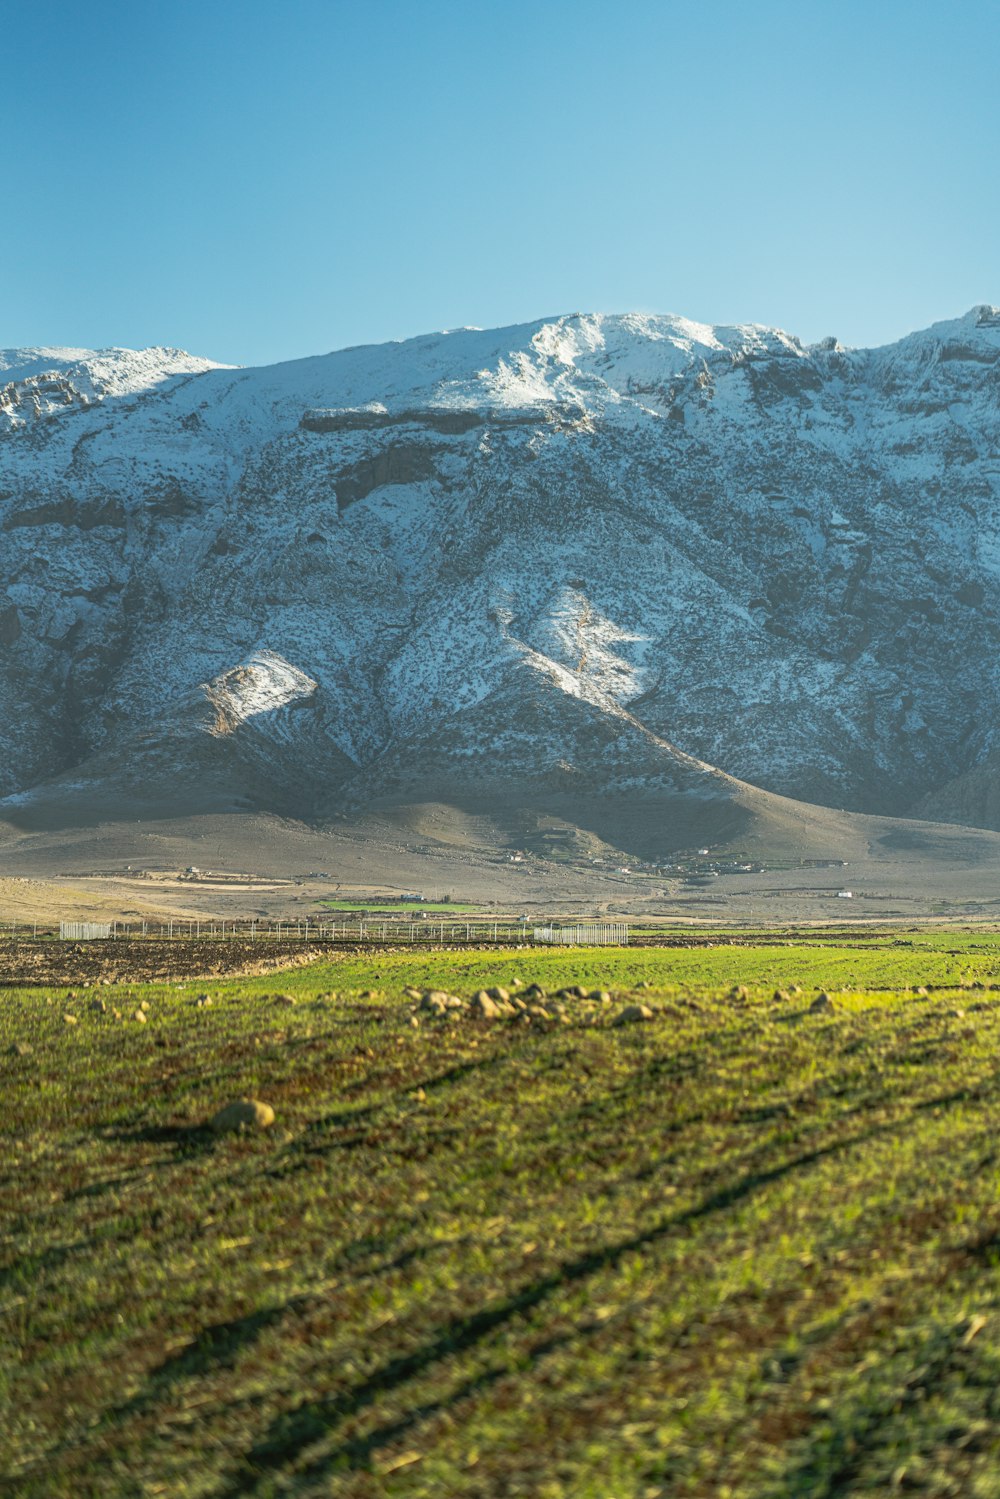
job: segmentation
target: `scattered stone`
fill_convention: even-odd
[[[611,1004],[611,997],[610,992],[596,989],[589,992],[586,997],[591,1001],[595,1001],[602,1004]]]
[[[150,1008],[150,1002],[148,998],[144,998],[144,999],[140,1001],[140,1008],[144,1011],[148,1011]]]
[[[801,994],[803,989],[798,985],[794,984],[790,986],[788,991],[791,996],[797,996]]]
[[[530,1004],[527,1009],[528,1016],[538,1019],[549,1020],[551,1017],[546,1007],[539,1004]]]
[[[965,1012],[962,1008],[951,1008],[943,1012],[946,1018],[964,1018]]]
[[[418,1030],[420,1026],[420,1019],[415,1015],[411,1015],[409,1018],[409,1026]]]
[[[834,1011],[834,1004],[832,998],[826,991],[821,991],[813,1001],[810,1006],[810,1013],[822,1013]]]
[[[924,998],[929,996],[929,990],[924,986],[915,986],[913,990],[914,996]]]
[[[275,996],[275,1003],[287,1006],[291,1006],[296,1004],[296,999],[292,996],[288,994],[279,994]]]
[[[505,1004],[509,1003],[510,999],[509,991],[496,985],[484,992],[493,1000]]]
[[[406,986],[403,990],[404,996],[419,1001],[423,996],[422,991],[412,986]]]
[[[64,1022],[68,1025],[74,1025],[78,1024],[78,1017],[66,1011],[63,1016]]]
[[[421,1103],[426,1102],[426,1094],[424,1088],[419,1087],[411,1092],[410,1097],[415,1101]]]
[[[422,1007],[426,1008],[436,1003],[444,1004],[447,1000],[449,996],[445,991],[432,991],[425,991],[422,996]]]
[[[210,1127],[216,1134],[258,1128],[266,1128],[273,1124],[275,1117],[273,1108],[268,1104],[252,1099],[241,1099],[225,1106],[217,1112],[209,1122]]]
[[[523,987],[523,980],[519,977],[514,977],[509,980],[510,988],[518,988]]]
[[[558,993],[559,997],[564,998],[569,998],[582,999],[586,997],[586,992],[580,985],[564,986]]]
[[[547,997],[546,990],[537,983],[533,983],[525,989],[523,998],[532,999],[544,999]]]
[[[485,990],[478,990],[470,1002],[470,1011],[475,1018],[494,1019],[500,1016],[501,1010],[490,992]]]
[[[134,1013],[134,1020],[143,1024],[147,1022],[147,1016],[144,1010],[139,1007]]]
[[[619,1026],[642,1021],[648,1021],[654,1019],[654,1013],[648,1006],[637,1003],[628,1005],[614,1017],[612,1025]]]
[[[518,996],[512,996],[511,1005],[515,1013],[525,1012],[528,1007],[525,999]],[[530,990],[525,992],[530,993]]]
[[[100,998],[96,998],[91,1001],[89,1008],[93,1011],[100,1013],[106,1013],[108,1008],[106,1002]]]
[[[195,1006],[200,1008],[212,1006],[213,1001],[211,995],[200,995],[195,1001]]]
[[[67,1002],[75,1000],[78,997],[75,991],[69,991],[65,997]]]
[[[15,1041],[10,1048],[11,1053],[19,1057],[26,1057],[32,1054],[34,1049],[30,1043],[22,1041]]]
[[[736,1001],[743,1002],[747,1001],[750,997],[748,989],[744,986],[740,985],[734,985],[729,992],[729,998]]]
[[[789,1000],[790,996],[788,991],[780,989],[775,989],[773,996],[773,1000],[776,1002],[785,1002]]]

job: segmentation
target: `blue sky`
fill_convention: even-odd
[[[0,38],[0,122],[4,131],[3,214],[7,252],[0,344],[174,345],[234,363],[260,363],[465,324],[492,326],[577,310],[678,312],[704,321],[777,323],[809,341],[833,333],[849,344],[878,344],[1000,296],[998,0],[866,0],[618,0],[490,0],[50,0],[5,8]]]

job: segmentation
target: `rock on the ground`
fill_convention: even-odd
[[[217,1133],[232,1132],[247,1129],[266,1128],[273,1124],[275,1116],[273,1108],[269,1104],[253,1099],[242,1099],[233,1102],[220,1109],[209,1122],[210,1128]]]
[[[654,1013],[649,1007],[638,1003],[627,1006],[614,1017],[612,1024],[618,1026],[644,1021],[648,1021],[654,1019]]]
[[[810,1013],[823,1013],[832,1011],[834,1008],[834,1003],[830,995],[825,991],[821,991],[811,1003],[810,1008]]]

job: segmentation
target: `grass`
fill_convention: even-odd
[[[0,1466],[5,1492],[33,1499],[96,1495],[251,1496],[531,1496],[540,1499],[921,1495],[1000,1496],[1000,991],[1000,938],[993,932],[951,932],[736,948],[377,954],[260,979],[76,991],[0,990]],[[612,1006],[567,999],[568,1023],[428,1021],[413,1029],[404,984],[470,990],[514,979],[603,986],[617,993]],[[223,1103],[245,1094],[268,1100],[278,1115],[271,1131],[217,1139],[198,1127]],[[655,1008],[654,1021],[620,1028],[605,1023],[628,993]],[[818,985],[835,994],[833,1014],[808,1012]],[[808,992],[775,1002],[776,984]],[[149,1023],[129,1018],[148,997]]]
[[[368,900],[322,899],[316,902],[325,909],[355,912],[375,911],[380,914],[433,912],[446,914],[479,912],[482,908],[475,905],[451,902],[414,901],[410,902],[379,898],[373,898]]]

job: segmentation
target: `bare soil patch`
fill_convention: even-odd
[[[107,982],[136,983],[182,978],[258,975],[308,964],[319,960],[336,961],[338,954],[327,947],[317,947],[298,941],[207,940],[120,939],[73,944],[56,941],[16,941],[0,944],[0,984],[11,986],[42,986]]]

